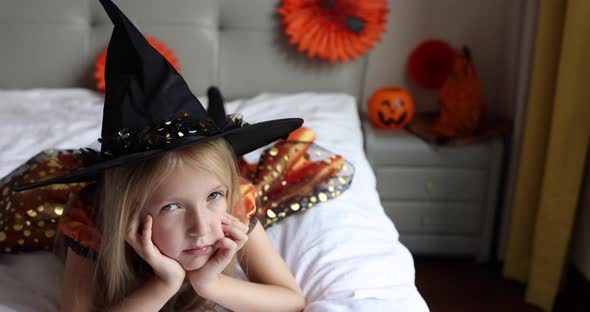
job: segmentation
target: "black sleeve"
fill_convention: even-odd
[[[66,246],[77,254],[83,257],[92,259],[96,260],[96,252],[90,248],[84,246],[79,243],[66,235],[63,235],[65,243]]]

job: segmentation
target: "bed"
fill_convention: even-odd
[[[304,291],[307,303],[306,311],[428,311],[428,307],[415,287],[413,257],[399,241],[395,226],[384,214],[375,186],[375,177],[363,150],[363,140],[357,102],[362,96],[362,82],[367,60],[335,66],[307,60],[291,51],[280,34],[274,13],[276,1],[162,1],[128,0],[116,2],[138,27],[166,42],[175,52],[182,66],[181,73],[206,106],[206,99],[201,97],[208,85],[218,85],[228,100],[226,107],[227,113],[240,112],[249,123],[288,116],[305,118],[305,126],[315,130],[318,145],[342,155],[355,166],[355,175],[349,190],[339,197],[317,205],[303,213],[287,218],[266,230]],[[92,66],[97,54],[105,47],[112,26],[96,1],[64,0],[50,2],[31,0],[0,3],[0,39],[7,48],[0,52],[0,68],[7,69],[0,79],[0,147],[0,176],[4,176],[17,166],[44,148],[75,148],[92,145],[99,136],[103,98],[101,93],[93,91]],[[49,251],[21,254],[0,254],[0,311],[59,311],[63,265]],[[253,162],[260,150],[245,156]]]

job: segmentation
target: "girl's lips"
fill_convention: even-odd
[[[206,254],[211,250],[212,246],[210,245],[202,247],[198,248],[196,248],[188,249],[183,252],[185,252],[189,254],[198,256]]]

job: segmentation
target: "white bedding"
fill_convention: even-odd
[[[356,170],[352,185],[341,197],[320,204],[302,214],[290,217],[268,229],[269,236],[284,258],[303,290],[307,301],[306,311],[429,311],[414,284],[414,264],[410,253],[398,240],[398,234],[394,226],[384,213],[375,188],[375,177],[364,154],[362,136],[355,100],[352,96],[341,94],[300,93],[291,95],[263,94],[251,99],[234,101],[226,104],[227,113],[240,111],[248,123],[283,117],[303,117],[305,125],[316,132],[317,144],[336,153],[341,154],[353,164]],[[25,91],[0,91],[0,176],[4,176],[43,148],[76,148],[93,145],[99,136],[102,111],[102,97],[94,92],[81,89],[38,89]],[[34,254],[0,255],[0,311],[58,311],[63,267],[50,253],[39,252]],[[257,160],[257,151],[246,156],[251,161]]]

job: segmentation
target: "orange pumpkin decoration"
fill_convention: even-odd
[[[439,117],[438,121],[434,123],[433,130],[436,134],[447,137],[467,137],[472,136],[479,126],[485,112],[485,101],[482,86],[474,65],[471,59],[471,55],[469,49],[464,47],[463,51],[457,55],[454,62],[450,73],[440,91],[439,101],[440,109]]]
[[[368,109],[369,117],[373,124],[379,128],[392,129],[400,129],[407,125],[412,119],[415,113],[414,101],[409,92],[401,88],[391,87],[387,88],[381,88],[374,92],[368,102]]]

